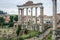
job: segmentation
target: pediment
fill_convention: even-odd
[[[31,5],[29,6],[33,5],[33,2],[32,1],[29,1],[25,3],[24,6],[28,6]]]

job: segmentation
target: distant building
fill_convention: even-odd
[[[0,16],[8,15],[7,14],[7,12],[1,11],[0,12]]]
[[[6,13],[8,12],[0,11],[0,17],[3,17],[6,23],[7,21],[7,24],[10,20],[9,15]]]

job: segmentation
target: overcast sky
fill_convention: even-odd
[[[0,1],[0,10],[2,10],[10,14],[18,14],[18,12],[17,5],[21,5],[28,1],[30,0],[1,0]],[[44,14],[47,15],[52,15],[52,0],[31,0],[29,1],[33,1],[35,3],[43,3],[44,9]],[[60,13],[60,0],[57,0],[57,4],[59,5],[57,5],[58,9],[57,8],[57,13]]]

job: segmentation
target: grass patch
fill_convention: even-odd
[[[30,30],[29,29],[28,34],[23,34],[21,37],[21,38],[26,39],[34,37],[38,34],[42,34],[42,33],[35,31]]]
[[[0,40],[25,40],[22,38],[10,38],[0,37]]]

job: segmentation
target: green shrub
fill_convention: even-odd
[[[26,28],[24,33],[27,34],[28,34],[28,30]]]
[[[10,18],[10,22],[13,22],[13,17],[15,17],[11,15]]]
[[[12,23],[11,21],[9,24],[9,27],[13,27],[14,25],[13,21]]]
[[[5,25],[9,25],[9,23],[7,23],[3,22],[4,27]]]
[[[18,37],[20,38],[10,38],[0,37],[0,40],[23,40],[25,39]]]
[[[18,40],[25,40],[22,38],[18,38]]]
[[[15,15],[14,18],[14,19],[17,23],[18,19],[18,15]]]

